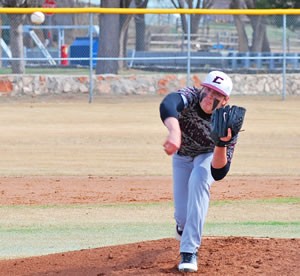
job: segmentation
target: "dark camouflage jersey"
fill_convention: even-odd
[[[180,113],[178,118],[182,134],[182,141],[180,149],[179,149],[177,154],[187,156],[194,157],[202,153],[213,152],[214,148],[214,143],[210,136],[210,125],[211,115],[206,113],[201,109],[199,104],[200,94],[201,90],[193,87],[189,87],[176,91],[181,95],[184,100],[185,105],[184,110]],[[227,148],[227,156],[228,162],[231,162],[232,157],[237,138],[236,136]]]

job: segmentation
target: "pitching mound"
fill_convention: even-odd
[[[178,242],[173,239],[162,239],[164,240],[151,241],[139,243],[70,252],[39,257],[5,261],[0,262],[1,275],[104,275],[171,275],[179,274],[176,265],[179,260],[178,251]],[[204,238],[200,252],[198,274],[205,275],[298,275],[300,271],[299,258],[300,239],[259,239],[230,237],[228,238]]]

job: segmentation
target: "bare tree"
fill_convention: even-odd
[[[26,16],[23,14],[8,14],[8,18],[10,23],[10,47],[13,58],[17,58],[19,60],[13,60],[11,64],[12,66],[12,73],[17,74],[21,74],[25,72],[25,68],[23,48],[23,24],[25,20]],[[27,0],[1,0],[2,7],[27,7]]]
[[[106,57],[104,58],[111,57],[119,57],[119,51],[120,19],[120,14],[100,14],[100,29],[98,57]],[[98,60],[96,67],[96,74],[102,74],[109,73],[116,74],[118,71],[118,64],[117,60]],[[120,0],[102,0],[100,6],[106,8],[120,8]]]
[[[146,29],[145,22],[145,15],[143,14],[129,14],[127,15],[122,15],[120,21],[121,19],[120,26],[120,57],[125,57],[127,54],[128,30],[131,19],[134,18],[135,22],[136,40],[136,50],[145,50],[145,33]],[[135,0],[134,2],[130,0],[128,0],[122,4],[126,6],[122,6],[122,8],[126,8],[131,7],[129,6],[133,4],[136,8],[146,8],[148,3],[148,0]],[[127,67],[127,63],[125,60],[124,62],[120,61],[119,64],[119,69],[126,67]]]
[[[130,22],[134,15],[132,14],[126,14],[120,16],[120,31],[119,46],[120,44],[119,53],[119,57],[124,57],[126,56],[127,48],[128,34],[128,30]],[[121,8],[129,8],[132,2],[132,0],[125,0],[121,1]],[[126,67],[127,62],[125,61],[120,60],[119,63],[119,69]]]
[[[245,28],[246,27],[241,15],[234,15],[234,19],[238,34],[239,48],[237,49],[241,52],[270,52],[270,48],[269,41],[267,37],[266,28],[266,18],[263,16],[248,16],[252,30],[252,38],[251,45],[249,45],[249,40]],[[244,9],[242,8],[251,9],[256,9],[256,0],[248,0],[242,1],[236,0],[232,0],[230,4],[230,8],[235,9]]]
[[[100,31],[98,57],[122,57],[126,56],[127,48],[127,37],[129,24],[134,15],[105,14],[100,14]],[[117,74],[118,70],[126,66],[126,62],[110,60],[98,60],[96,67],[96,74],[104,74],[108,73]],[[112,8],[128,8],[133,2],[133,0],[102,0],[101,3],[101,7]],[[146,8],[148,0],[134,0],[134,3],[136,7]],[[145,24],[144,20],[141,24]],[[145,25],[143,29],[145,32]]]
[[[233,18],[236,26],[238,37],[238,51],[241,52],[248,52],[249,50],[249,44],[247,35],[246,30],[245,23],[240,15],[234,15]],[[243,9],[245,6],[246,5],[242,2],[244,1],[236,0],[232,0],[230,4],[230,8],[233,9]]]
[[[202,8],[209,9],[214,4],[214,0],[202,0],[204,1],[196,0],[197,1],[189,0],[171,0],[171,1],[175,8],[181,9],[186,7],[190,9],[198,9]],[[201,14],[191,14],[191,34],[197,34],[199,27],[199,23],[201,18]],[[187,34],[188,30],[187,21],[187,16],[186,14],[182,14],[180,15],[181,19],[182,27],[184,33]],[[202,4],[203,6],[200,5]]]
[[[136,38],[135,49],[138,51],[144,51],[146,48],[146,44],[145,46],[146,40],[146,36],[145,38],[146,33],[145,14],[137,14],[135,16]],[[146,8],[148,4],[148,0],[135,0],[135,3],[137,7],[142,8]]]
[[[11,62],[12,72],[14,74],[23,74],[25,71],[24,53],[23,30],[23,25],[27,16],[26,14],[7,14],[10,24],[10,48],[12,55],[12,57],[16,59]],[[4,7],[36,7],[40,4],[38,0],[0,0],[0,4]]]
[[[260,51],[265,52],[270,52],[270,47],[266,31],[266,17],[264,16],[249,16],[252,28],[253,29],[252,42],[250,49],[252,52],[256,52]],[[247,9],[255,9],[256,7],[256,0],[247,0],[245,1]]]

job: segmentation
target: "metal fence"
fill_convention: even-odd
[[[123,46],[118,53],[110,52],[104,57],[99,58],[100,33],[98,13],[58,14],[47,14],[44,25],[33,25],[30,21],[30,14],[26,14],[26,19],[21,31],[24,44],[22,59],[25,63],[25,74],[36,72],[40,73],[59,72],[60,68],[68,69],[73,74],[88,74],[91,78],[95,73],[96,63],[105,60],[117,60],[119,65],[119,73],[132,69],[146,70],[152,72],[186,72],[188,81],[191,72],[204,72],[214,69],[218,69],[230,72],[249,73],[266,72],[279,73],[283,75],[284,79],[287,72],[300,72],[300,15],[264,15],[266,34],[264,43],[268,43],[269,51],[240,51],[241,42],[236,28],[234,15],[220,15],[202,14],[196,26],[192,24],[192,14],[186,14],[186,30],[183,31],[181,18],[179,14],[145,14],[141,16],[134,14],[123,15],[124,24],[129,25],[124,34],[124,38],[113,42]],[[15,22],[10,22],[7,14],[1,14],[1,27],[0,74],[10,74],[12,69],[11,65],[14,60],[20,59],[11,53],[11,34],[10,30]],[[253,46],[258,38],[253,36],[253,29],[249,20],[245,15],[242,23],[246,33],[247,43]],[[144,21],[139,26],[139,20]]]

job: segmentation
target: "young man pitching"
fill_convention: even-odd
[[[176,223],[176,234],[180,242],[180,250],[181,260],[178,266],[179,271],[186,272],[194,272],[198,270],[197,261],[198,252],[201,242],[203,228],[208,209],[210,196],[210,187],[214,181],[223,179],[229,171],[231,162],[237,139],[237,131],[233,132],[233,127],[229,127],[230,107],[226,107],[232,88],[232,81],[228,75],[220,71],[212,71],[206,76],[201,89],[193,87],[187,87],[167,95],[160,104],[160,117],[169,132],[163,145],[165,153],[172,156],[174,205],[175,209],[174,216]],[[240,129],[244,113],[239,119],[239,127]]]

